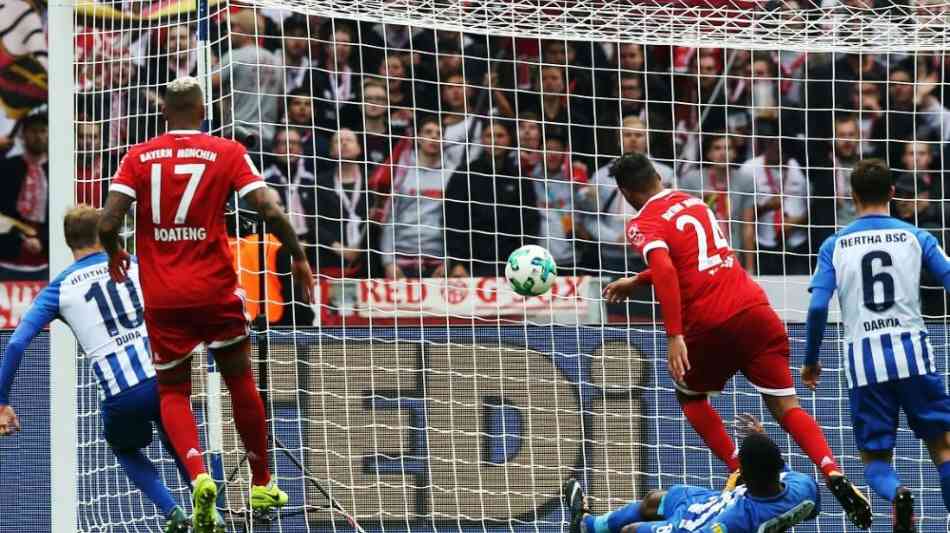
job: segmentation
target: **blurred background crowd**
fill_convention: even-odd
[[[931,230],[943,241],[947,213],[944,180],[945,142],[950,136],[950,55],[943,53],[843,54],[677,47],[500,37],[305,16],[284,10],[233,9],[212,14],[210,131],[242,140],[268,182],[277,190],[321,277],[501,276],[508,253],[522,244],[537,243],[551,250],[561,273],[613,277],[644,268],[626,243],[624,226],[634,212],[616,193],[608,166],[621,152],[647,152],[665,183],[702,197],[716,215],[743,265],[756,275],[808,275],[822,240],[854,218],[847,176],[860,158],[883,157],[893,168],[897,193],[892,214]],[[180,21],[141,31],[110,31],[108,25],[92,24],[82,32],[76,46],[76,125],[77,201],[101,206],[111,176],[128,147],[163,131],[160,111],[164,84],[177,77],[198,74],[197,26],[182,16]],[[4,185],[0,205],[0,264],[27,271],[44,263],[46,253],[47,115],[41,108],[21,115],[0,139]],[[288,260],[276,246],[266,259],[280,272]],[[806,11],[798,0],[779,0],[768,8]],[[908,8],[927,13],[927,0]],[[235,243],[239,247],[257,243],[251,238]]]

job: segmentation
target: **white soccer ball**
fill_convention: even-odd
[[[534,296],[541,295],[549,291],[557,277],[557,267],[549,251],[538,245],[525,245],[512,252],[507,261],[505,276],[515,293],[524,296]]]

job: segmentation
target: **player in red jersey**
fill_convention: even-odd
[[[867,529],[871,523],[870,502],[844,477],[821,430],[813,418],[800,407],[789,367],[789,342],[784,325],[770,305],[764,292],[740,265],[711,210],[700,198],[664,188],[649,159],[641,154],[625,154],[612,166],[612,173],[624,198],[638,211],[627,227],[628,242],[645,258],[650,268],[634,276],[612,282],[604,290],[606,300],[617,303],[629,297],[636,286],[652,283],[663,314],[668,340],[668,368],[677,390],[677,398],[687,419],[713,452],[735,473],[739,467],[735,445],[721,418],[709,402],[708,395],[720,392],[728,381],[740,370],[761,394],[770,412],[822,471],[831,490],[856,526]]]
[[[203,96],[198,79],[182,78],[168,84],[163,106],[169,132],[132,147],[123,159],[112,184],[98,229],[101,241],[109,256],[109,265],[114,281],[124,280],[130,256],[119,244],[118,232],[129,207],[136,201],[136,240],[147,327],[150,331],[152,355],[158,378],[161,414],[169,438],[192,479],[195,532],[223,532],[224,523],[215,507],[217,486],[206,472],[191,406],[191,351],[201,343],[207,345],[231,394],[235,423],[245,447],[252,472],[251,503],[254,510],[270,510],[286,504],[288,496],[272,482],[268,464],[265,410],[251,374],[247,316],[225,231],[224,207],[235,191],[256,210],[292,256],[292,273],[308,302],[312,300],[313,277],[302,248],[273,191],[266,186],[242,144],[199,132],[204,117]]]

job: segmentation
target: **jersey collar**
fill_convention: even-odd
[[[639,212],[643,212],[647,205],[651,202],[655,200],[666,196],[672,193],[674,191],[671,189],[663,189],[662,191],[649,198],[640,208]]]
[[[202,132],[199,130],[170,130],[167,132],[168,134],[177,135],[198,134]]]

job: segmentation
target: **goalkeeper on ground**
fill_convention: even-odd
[[[641,501],[635,501],[602,515],[591,514],[579,483],[573,478],[566,482],[563,494],[571,515],[570,533],[781,533],[802,522],[816,517],[820,508],[818,486],[811,476],[789,470],[785,464],[778,446],[767,436],[758,420],[750,415],[739,415],[740,428],[749,434],[742,442],[739,453],[744,483],[734,490],[721,492],[690,485],[674,485],[667,491],[652,491]]]
[[[0,361],[0,436],[10,435],[20,430],[20,424],[8,399],[15,373],[29,343],[53,320],[59,318],[70,326],[84,351],[98,380],[104,436],[131,481],[158,506],[166,520],[165,533],[186,533],[189,528],[189,520],[162,481],[159,473],[143,451],[152,441],[154,423],[166,449],[175,459],[180,471],[185,474],[162,430],[155,369],[150,362],[149,338],[144,323],[144,314],[137,265],[133,262],[126,282],[117,284],[110,280],[107,256],[97,238],[98,210],[88,206],[78,206],[68,212],[64,219],[65,237],[76,261],[53,280],[39,295],[13,334]]]

